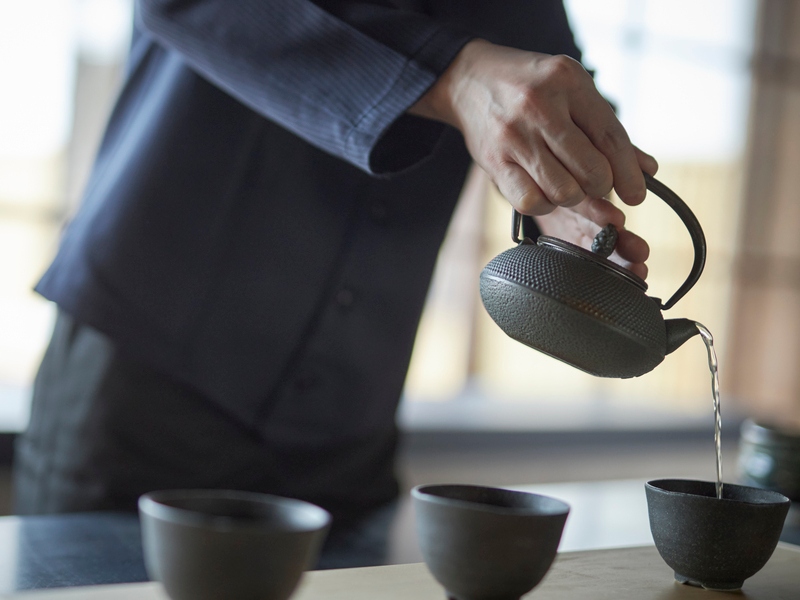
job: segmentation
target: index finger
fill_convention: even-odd
[[[607,102],[598,94],[576,107],[572,114],[573,120],[585,133],[595,146],[608,160],[612,171],[614,189],[621,200],[630,205],[640,204],[646,196],[646,187],[635,149],[622,125]]]

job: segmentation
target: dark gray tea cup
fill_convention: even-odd
[[[233,598],[240,600],[287,600],[295,590],[303,573],[314,565],[330,523],[330,515],[323,509],[307,502],[258,493],[220,490],[170,490],[147,493],[139,499],[139,507],[145,563],[149,578],[161,582],[172,600],[217,600]]]
[[[454,600],[516,600],[539,584],[549,569],[555,558],[569,510],[568,504],[554,498],[527,492],[468,485],[423,485],[412,490],[419,544],[424,561],[433,576],[445,589],[447,596]]]
[[[675,479],[652,480],[645,485],[651,530],[657,550],[667,565],[673,569],[676,581],[715,590],[735,590],[741,588],[745,580],[759,571],[771,557],[777,545],[791,501],[781,494],[773,491],[726,483],[723,487],[723,498],[717,499],[715,482]]]
[[[783,494],[794,501],[800,501],[800,429],[746,420],[741,427],[741,435],[739,443],[738,470],[739,479],[742,484],[776,491]]]

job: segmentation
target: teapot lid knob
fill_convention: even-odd
[[[613,224],[609,224],[599,232],[598,232],[593,241],[591,248],[592,252],[606,258],[612,254],[616,245],[619,235],[616,228]]]

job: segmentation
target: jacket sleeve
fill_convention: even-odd
[[[139,26],[160,44],[179,53],[191,68],[260,114],[276,122],[312,144],[373,174],[389,174],[406,169],[429,155],[445,126],[406,114],[406,110],[423,95],[471,37],[467,32],[452,29],[421,13],[400,9],[383,2],[322,0],[139,0],[136,7]]]

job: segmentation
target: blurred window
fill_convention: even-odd
[[[0,0],[0,141],[0,342],[0,430],[20,430],[27,424],[30,387],[53,325],[54,307],[32,291],[33,286],[54,255],[62,223],[78,201],[107,114],[118,86],[120,70],[129,44],[133,0]]]
[[[54,314],[53,306],[32,292],[32,287],[53,256],[62,223],[76,207],[110,106],[117,91],[130,33],[133,0],[0,0],[0,187],[0,430],[19,430],[26,424],[31,382],[48,339]],[[701,282],[668,315],[692,317],[707,325],[718,339],[724,389],[725,367],[724,345],[734,243],[739,213],[740,175],[748,99],[753,12],[756,2],[745,0],[568,0],[567,6],[588,66],[595,70],[598,87],[614,103],[634,142],[660,160],[659,178],[685,199],[698,215],[709,241],[709,259]],[[476,292],[479,272],[488,259],[510,246],[508,206],[476,170],[471,179],[445,242],[418,335],[401,413],[401,422],[410,427],[463,425],[473,427],[511,428],[659,426],[708,418],[710,398],[704,351],[699,339],[688,342],[652,373],[631,381],[600,380],[581,373],[509,340],[486,315]],[[652,249],[649,281],[651,294],[667,298],[685,277],[692,259],[688,235],[674,215],[654,198],[629,211],[628,226],[648,238]]]
[[[724,396],[725,354],[733,262],[740,209],[742,163],[746,135],[755,1],[749,0],[567,0],[567,8],[588,68],[594,69],[598,88],[614,105],[633,142],[659,160],[658,178],[687,202],[703,225],[709,248],[706,268],[697,286],[664,316],[692,318],[706,325],[715,336]],[[701,338],[693,338],[650,373],[632,380],[607,380],[589,376],[511,340],[487,316],[477,295],[479,270],[494,256],[510,246],[510,208],[487,182],[477,180],[465,196],[444,245],[418,335],[400,418],[406,427],[472,427],[497,429],[664,427],[711,423],[710,377]],[[667,299],[688,275],[693,255],[689,235],[676,215],[654,195],[639,207],[627,208],[627,227],[645,237],[651,245],[649,295]]]

